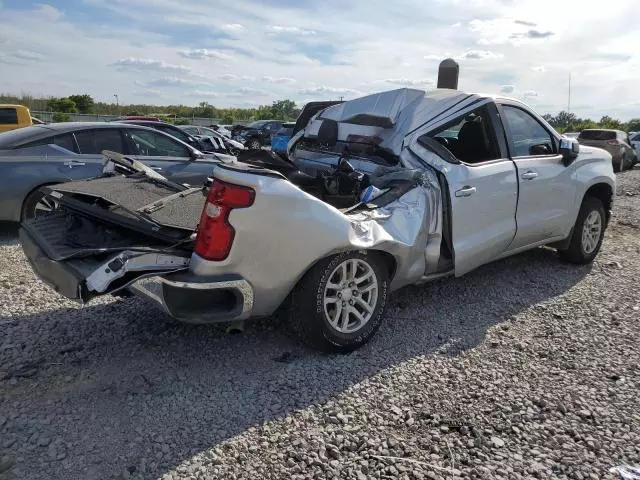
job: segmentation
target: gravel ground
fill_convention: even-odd
[[[384,326],[370,344],[348,356],[323,355],[301,348],[282,325],[269,320],[252,324],[243,335],[228,335],[221,328],[175,325],[137,299],[103,299],[83,308],[61,299],[33,276],[11,230],[0,236],[0,473],[0,479],[212,479],[350,478],[354,479],[547,478],[595,479],[612,478],[607,469],[625,462],[640,464],[640,329],[640,295],[637,285],[640,268],[640,169],[620,174],[616,210],[601,253],[592,266],[577,267],[560,262],[553,251],[541,248],[482,268],[461,279],[449,279],[395,293]]]

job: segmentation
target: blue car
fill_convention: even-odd
[[[271,143],[271,148],[272,152],[277,153],[281,155],[286,155],[287,145],[292,135],[292,133],[295,123],[283,123],[282,127],[272,136]]]

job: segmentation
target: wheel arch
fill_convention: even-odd
[[[613,202],[613,198],[614,194],[613,188],[609,183],[600,182],[602,183],[597,183],[589,187],[585,192],[582,199],[581,204],[585,201],[583,200],[588,197],[593,197],[599,199],[602,203],[604,207],[606,218],[606,223],[607,225],[610,219]]]
[[[20,204],[17,221],[21,222],[22,220],[26,202],[29,197],[38,190],[43,187],[54,185],[59,183],[63,183],[65,181],[48,181],[50,182],[45,182],[34,187],[29,190],[23,198]]]

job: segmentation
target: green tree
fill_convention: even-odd
[[[299,113],[299,110],[296,106],[295,102],[291,100],[281,100],[273,102],[271,109],[273,116],[272,118],[282,120],[291,120],[296,119]]]
[[[75,102],[69,98],[53,98],[49,100],[48,104],[48,108],[55,112],[64,113],[77,113],[77,108]]]
[[[635,118],[628,121],[627,126],[627,131],[632,131],[636,132],[640,131],[640,118]]]
[[[622,127],[622,123],[618,120],[611,117],[607,115],[606,115],[601,118],[599,123],[600,127],[604,128],[615,129],[621,129]]]
[[[275,115],[272,107],[264,105],[259,107],[256,111],[255,118],[257,120],[262,120],[275,119],[274,115]]]
[[[54,123],[67,122],[71,119],[67,113],[55,112],[52,117],[52,120]]]
[[[87,114],[92,112],[95,104],[94,100],[90,95],[86,94],[80,95],[72,95],[67,97],[74,102],[77,108],[79,113]]]
[[[230,125],[235,123],[235,119],[232,112],[228,111],[222,115],[221,119],[221,123],[226,125]]]

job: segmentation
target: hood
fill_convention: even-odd
[[[418,128],[439,122],[458,111],[481,99],[479,95],[469,94],[457,90],[437,89],[427,92],[415,89],[403,88],[370,95],[328,107],[313,116],[303,129],[295,135],[293,141],[303,137],[312,139],[317,138],[321,127],[325,121],[337,123],[337,140],[347,142],[350,136],[368,137],[374,139],[377,145],[397,155],[401,154],[404,138]]]

